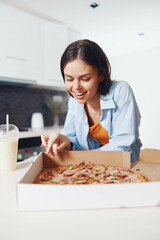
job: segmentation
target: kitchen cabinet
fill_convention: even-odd
[[[66,25],[58,22],[45,21],[45,45],[44,43],[45,48],[44,53],[45,51],[45,75],[43,84],[48,85],[59,87],[65,87],[64,84],[61,74],[60,67],[60,60],[63,53],[68,44],[67,38],[68,34],[68,29]]]
[[[60,60],[63,53],[68,44],[80,38],[80,33],[67,27],[66,24],[56,21],[50,21],[14,7],[5,3],[0,2],[0,75],[0,80],[7,80],[15,82],[36,83],[41,86],[52,87],[60,87],[62,90],[66,88],[62,78],[60,68]]]
[[[80,39],[80,33],[72,29],[69,29],[65,24],[57,22],[45,21],[45,80],[42,84],[47,85],[65,88],[60,69],[60,63],[61,57],[65,49],[70,43],[79,39]]]
[[[0,35],[1,33],[0,42],[0,78],[3,79],[3,78],[28,80],[42,81],[43,79],[44,51],[43,52],[44,43],[44,20],[40,18],[20,10],[16,8],[6,4],[0,2]]]

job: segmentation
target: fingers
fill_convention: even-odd
[[[55,156],[54,151],[53,153],[52,147],[49,153],[50,157],[54,158]]]
[[[43,147],[47,147],[48,143],[48,136],[41,135],[41,140],[42,142],[41,146]]]
[[[52,146],[52,136],[49,136],[52,134],[48,135],[41,135],[41,140],[42,142],[40,147],[45,147],[46,148],[46,152],[48,155],[49,151],[53,156],[54,154],[51,147],[50,146],[51,144]],[[49,144],[49,147],[48,145]]]
[[[70,150],[71,146],[70,144],[70,140],[67,136],[57,133],[56,133],[53,132],[48,135],[43,135],[41,136],[42,144],[40,144],[46,148],[46,154],[50,154],[53,158],[59,151],[65,150],[63,149]]]
[[[52,149],[54,153],[55,153],[59,152],[57,151],[58,145],[57,143],[54,143]]]
[[[49,136],[48,144],[46,152],[47,154],[52,150],[54,149],[52,147],[53,145],[55,150],[59,144],[59,142],[60,134],[55,133],[51,133]]]
[[[56,145],[56,152],[59,152],[66,148],[66,147],[68,144],[68,142],[66,141],[61,142],[57,147]]]
[[[59,152],[64,150],[65,145],[66,144],[62,143],[59,145],[56,143],[54,143],[49,152],[52,158],[56,156],[55,155]]]

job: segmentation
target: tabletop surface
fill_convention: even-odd
[[[160,207],[127,208],[111,209],[105,209],[61,211],[47,211],[27,212],[19,211],[17,207],[16,182],[23,176],[24,172],[34,158],[33,157],[21,162],[17,163],[17,168],[15,171],[4,173],[0,173],[0,240],[8,240],[13,239],[17,240],[24,239],[22,240],[35,239],[41,240],[48,239],[62,240],[65,239],[73,240],[98,239],[104,240],[108,239],[137,240],[160,240]]]

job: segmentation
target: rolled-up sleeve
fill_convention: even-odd
[[[136,138],[140,137],[139,136],[138,129],[140,122],[140,115],[135,99],[134,95],[131,88],[127,83],[123,83],[119,88],[115,94],[114,98],[113,99],[115,103],[116,107],[113,111],[112,116],[112,127],[110,130],[110,136],[109,143],[101,147],[100,149],[104,151],[127,151],[131,152],[132,150],[132,144],[136,142]]]

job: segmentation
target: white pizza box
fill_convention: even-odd
[[[143,183],[104,184],[83,185],[61,185],[39,184],[34,184],[33,182],[42,169],[46,167],[55,167],[65,165],[70,163],[74,164],[84,162],[88,163],[89,162],[114,166],[120,166],[130,168],[130,155],[128,152],[118,151],[102,152],[96,151],[76,151],[62,152],[56,155],[56,157],[52,159],[44,153],[40,153],[38,157],[33,161],[26,171],[24,175],[17,184],[17,199],[18,209],[24,211],[56,210],[87,209],[116,208],[150,206],[156,206],[160,205],[160,150],[144,149],[141,153],[140,160],[134,164],[133,169],[144,175],[148,181]]]

